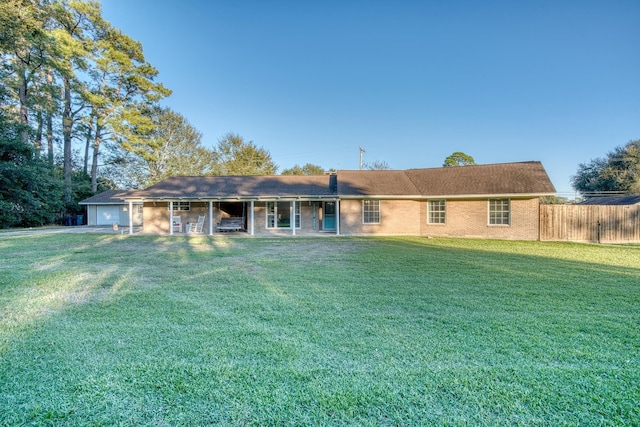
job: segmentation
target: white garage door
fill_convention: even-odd
[[[120,206],[97,206],[97,225],[113,225],[114,223],[119,224],[120,216]]]

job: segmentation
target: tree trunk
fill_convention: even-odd
[[[39,106],[37,109],[36,117],[37,123],[36,133],[34,141],[36,156],[39,157],[41,156],[42,148],[43,124],[43,117],[42,108]]]
[[[53,124],[53,113],[54,109],[53,100],[50,92],[47,90],[46,125],[46,134],[48,153],[47,152],[48,161],[49,165],[52,171],[54,168],[54,147]],[[54,79],[51,70],[48,70],[46,76],[47,85],[51,86],[53,85]]]
[[[93,151],[91,171],[91,188],[93,193],[97,193],[97,179],[98,163],[99,149],[101,141],[101,127],[99,122],[97,119],[96,124],[96,132],[93,147]]]
[[[89,122],[88,124],[85,145],[84,168],[84,174],[88,174],[88,170],[89,154],[92,136],[93,122],[93,113],[89,118]]]
[[[48,162],[51,169],[53,170],[54,166],[54,148],[53,125],[53,113],[48,110],[46,120],[46,134],[48,153]]]
[[[66,202],[72,202],[72,134],[73,120],[71,111],[71,83],[68,77],[63,78],[64,86],[64,105],[62,118],[63,136],[63,166],[64,188],[64,197]]]
[[[25,126],[21,133],[21,138],[24,143],[27,144],[29,143],[29,139],[28,124],[29,126],[28,113],[27,99],[28,93],[28,85],[26,75],[26,70],[22,67],[19,72],[19,86],[18,91],[20,106],[20,123]]]

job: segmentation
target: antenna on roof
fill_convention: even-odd
[[[365,153],[366,152],[364,148],[361,146],[359,147],[360,153],[360,160],[359,167],[361,171],[363,168],[363,153]]]

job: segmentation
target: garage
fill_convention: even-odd
[[[117,205],[106,205],[104,206],[96,206],[96,225],[111,225],[116,224],[120,225],[120,213],[121,207]]]
[[[119,226],[129,226],[129,221],[130,215],[129,208],[129,204],[125,199],[131,191],[125,190],[108,190],[81,201],[79,204],[86,207],[87,221],[86,225],[93,226],[111,226],[116,223]],[[132,204],[133,209],[132,216],[134,226],[141,226],[143,222],[143,206],[141,202],[137,201]]]

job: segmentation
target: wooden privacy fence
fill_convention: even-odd
[[[540,241],[557,241],[561,240],[570,241],[608,243],[640,243],[640,205],[621,206],[607,205],[540,205]]]

